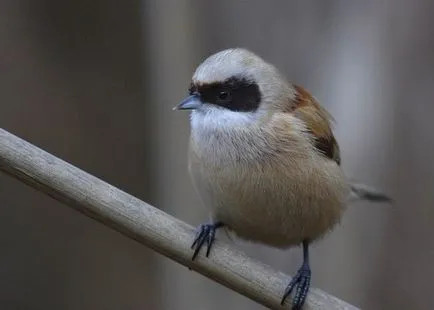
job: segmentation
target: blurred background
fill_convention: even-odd
[[[434,247],[434,207],[433,124],[434,70],[433,1],[376,0],[284,1],[168,1],[2,0],[0,4],[0,125],[11,132],[195,226],[208,219],[207,211],[201,206],[187,174],[186,156],[189,127],[187,114],[170,110],[186,95],[192,71],[208,55],[224,48],[239,46],[249,48],[280,68],[289,79],[309,89],[336,118],[335,132],[341,146],[344,169],[349,176],[390,193],[397,201],[395,206],[357,204],[350,207],[341,225],[322,242],[314,246],[312,252],[313,285],[364,309],[433,309]],[[264,309],[251,301],[157,254],[5,175],[0,173],[0,309]],[[282,251],[236,241],[237,246],[277,269],[293,274],[301,261],[301,250]]]

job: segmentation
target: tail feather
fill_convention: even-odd
[[[387,195],[379,191],[364,184],[361,184],[351,183],[351,193],[349,199],[351,201],[364,200],[374,202],[385,202],[392,203],[393,199]]]

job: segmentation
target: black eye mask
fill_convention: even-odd
[[[200,94],[201,101],[205,103],[217,105],[236,112],[248,112],[255,111],[259,106],[261,99],[261,94],[258,85],[253,81],[243,78],[233,77],[221,82],[198,85],[193,85],[190,88],[190,94],[196,93]]]

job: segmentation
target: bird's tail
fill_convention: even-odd
[[[392,203],[393,199],[385,194],[373,188],[369,187],[366,185],[358,183],[351,183],[350,186],[351,187],[351,191],[349,199],[350,202],[363,200],[373,202],[383,202]]]

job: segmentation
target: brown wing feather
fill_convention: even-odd
[[[299,118],[304,121],[309,131],[315,139],[315,147],[318,151],[334,161],[339,165],[341,163],[339,146],[333,134],[331,127],[332,116],[327,112],[309,92],[300,86],[294,85],[294,88],[296,92],[295,105],[292,105],[291,112]]]

